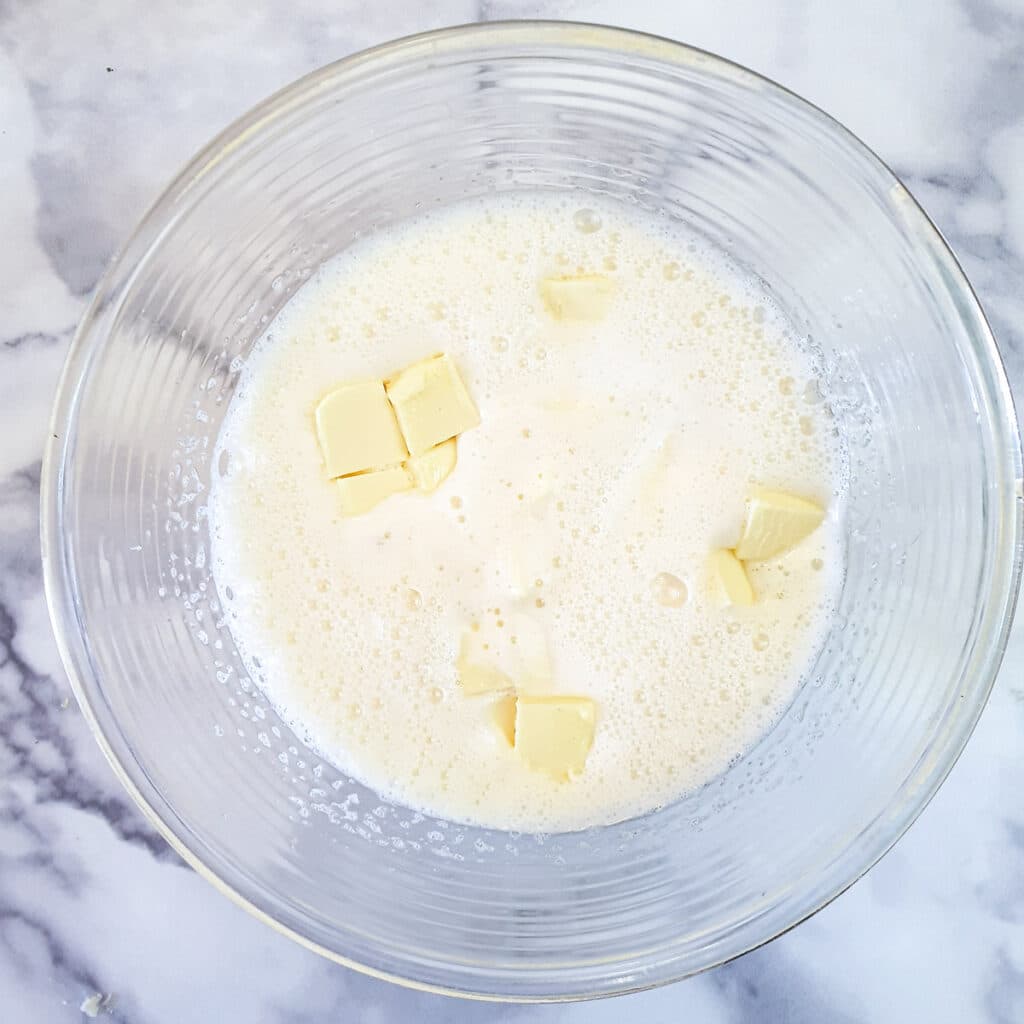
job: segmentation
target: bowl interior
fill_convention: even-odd
[[[948,249],[905,190],[869,152],[819,111],[753,74],[684,46],[610,29],[554,24],[506,24],[415,37],[329,67],[282,92],[218,138],[171,186],[110,270],[74,345],[60,395],[46,473],[44,540],[48,592],[63,653],[83,704],[120,776],[181,853],[235,897],[327,955],[388,976],[460,993],[535,998],[607,994],[675,979],[747,950],[815,910],[872,864],[914,818],[955,760],[983,705],[1001,655],[1018,580],[1020,455],[1008,392],[984,318]],[[655,814],[589,833],[525,837],[438,821],[388,803],[308,752],[265,702],[237,655],[210,572],[206,510],[217,430],[252,345],[278,310],[322,262],[377,226],[470,196],[522,188],[588,192],[686,223],[748,270],[805,331],[825,380],[824,396],[849,449],[846,577],[833,629],[798,697],[775,729],[712,784]]]

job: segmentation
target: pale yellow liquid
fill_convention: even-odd
[[[520,831],[576,829],[645,813],[710,780],[763,734],[788,704],[821,643],[841,577],[839,530],[842,458],[805,353],[755,289],[663,224],[563,197],[521,196],[477,204],[422,218],[353,246],[299,292],[252,353],[218,442],[231,470],[214,483],[210,502],[215,578],[227,601],[233,635],[254,676],[287,722],[326,758],[393,800],[447,818]],[[437,350],[454,357],[481,412],[481,426],[461,436],[456,471],[433,496],[397,495],[360,519],[341,518],[335,485],[325,480],[311,418],[318,399],[335,383],[390,373]],[[562,784],[525,766],[491,726],[488,700],[466,698],[458,688],[455,663],[466,630],[517,673],[541,665],[556,692],[591,696],[600,708],[595,740],[582,777]],[[736,543],[747,494],[757,484],[789,489],[829,505],[827,523],[791,553],[751,569],[759,601],[750,609],[723,609],[712,596],[705,563],[711,548]],[[538,280],[546,274],[605,272],[617,282],[614,300],[601,322],[567,327],[552,321],[539,300]]]

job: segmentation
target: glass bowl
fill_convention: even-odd
[[[673,981],[752,949],[816,911],[870,867],[913,821],[951,768],[984,706],[1004,648],[1021,570],[1021,457],[1012,404],[994,341],[971,288],[939,234],[893,174],[837,122],[782,88],[729,62],[673,42],[605,27],[525,22],[463,27],[399,41],[321,69],[274,96],[216,138],[173,182],[110,267],[75,338],[62,379],[44,468],[42,539],[48,600],[61,653],[86,717],[122,782],[169,843],[198,871],[251,912],[323,955],[380,976],[450,993],[529,1000],[602,996]],[[845,583],[830,635],[791,707],[770,734],[712,783],[654,814],[590,832],[524,836],[440,821],[388,803],[309,752],[266,703],[238,658],[210,572],[206,507],[215,437],[248,352],[271,318],[322,262],[378,226],[457,199],[509,189],[581,190],[683,222],[752,273],[806,334],[824,371],[826,400],[850,450]]]

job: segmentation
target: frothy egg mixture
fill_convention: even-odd
[[[823,638],[841,580],[842,449],[821,402],[810,358],[759,288],[669,223],[576,197],[516,194],[425,215],[360,241],[324,267],[287,305],[252,351],[218,439],[218,454],[228,471],[214,479],[210,504],[214,573],[239,651],[269,700],[305,743],[388,799],[450,819],[511,830],[555,832],[608,823],[648,812],[707,782],[760,738],[792,699]],[[316,429],[317,406],[337,384],[380,380],[439,352],[452,362],[478,412],[479,423],[459,435],[455,465],[432,494],[412,487],[356,515],[343,513],[338,481],[329,479]],[[524,693],[583,697],[594,715],[581,769],[559,778],[516,749],[513,692],[473,692],[463,678],[467,650]],[[755,599],[748,606],[723,584],[716,551],[731,559],[759,487],[801,496],[827,510],[823,522],[780,554],[735,562]],[[545,292],[543,283],[582,276],[601,285],[584,310]],[[523,744],[551,740],[522,711]]]

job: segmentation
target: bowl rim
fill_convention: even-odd
[[[122,785],[153,827],[193,870],[236,904],[278,932],[330,960],[360,972],[416,990],[479,1000],[527,1003],[571,1001],[633,993],[671,983],[731,961],[783,935],[832,902],[876,864],[917,819],[955,765],[988,700],[1006,648],[1021,579],[1023,513],[1021,444],[1011,390],[996,342],[977,295],[944,236],[885,161],[848,128],[813,103],[769,77],[709,51],[659,35],[603,24],[558,20],[524,19],[461,24],[409,35],[370,47],[313,70],[262,100],[218,133],[172,178],[110,261],[76,330],[59,379],[44,450],[40,488],[40,534],[44,588],[49,615],[61,662],[92,734]],[[244,138],[302,101],[325,83],[356,72],[363,66],[419,49],[438,56],[477,42],[490,45],[529,43],[564,44],[619,55],[634,53],[677,66],[698,64],[775,93],[817,119],[828,130],[864,155],[891,184],[901,189],[920,219],[936,256],[946,266],[951,293],[960,295],[975,326],[976,354],[996,402],[991,417],[999,428],[1007,483],[996,507],[1003,526],[997,560],[1003,564],[979,627],[979,649],[987,641],[974,689],[976,703],[948,747],[948,758],[925,778],[894,824],[853,871],[823,893],[815,893],[788,924],[701,967],[670,970],[652,981],[635,982],[628,978],[600,992],[570,991],[538,995],[451,987],[381,970],[333,950],[279,921],[205,863],[148,800],[117,753],[86,690],[85,677],[90,675],[85,638],[76,626],[74,578],[64,531],[63,480],[71,455],[68,427],[75,422],[83,379],[97,348],[93,327],[112,297],[129,287],[137,252],[144,255],[157,245],[177,202]]]

